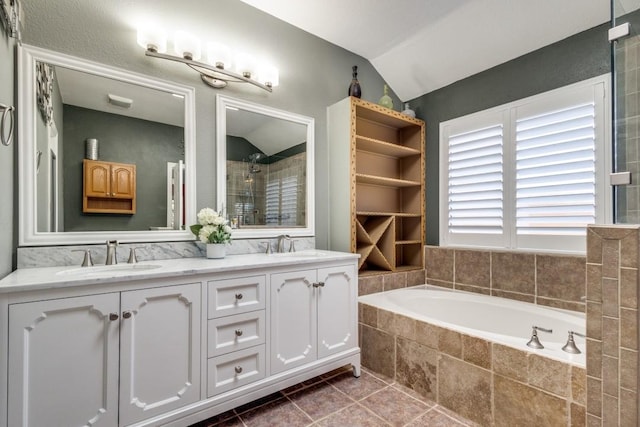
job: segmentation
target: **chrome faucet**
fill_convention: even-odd
[[[567,342],[562,348],[562,350],[568,353],[575,354],[580,354],[581,352],[576,345],[574,339],[574,335],[584,338],[587,338],[583,334],[573,331],[569,331],[568,334],[568,338]]]
[[[535,326],[532,326],[532,334],[531,338],[527,343],[526,345],[532,348],[537,349],[543,349],[544,347],[540,342],[536,331],[540,331],[548,333],[553,333],[552,329],[548,329],[537,326],[533,325]]]
[[[288,235],[281,235],[279,236],[278,237],[277,248],[277,252],[279,253],[283,253],[285,252],[284,247],[284,241],[287,240],[291,240],[290,236]]]
[[[118,245],[118,241],[116,240],[108,240],[106,241],[107,249],[105,265],[108,265],[117,264],[117,258],[116,249]]]

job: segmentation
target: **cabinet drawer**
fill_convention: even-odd
[[[263,309],[265,308],[265,275],[255,276],[218,280],[208,282],[208,318],[214,318]]]
[[[232,389],[261,379],[265,377],[265,345],[258,346],[208,359],[208,385],[207,396],[211,397],[218,394]]]
[[[208,321],[208,356],[211,357],[251,347],[265,342],[265,311],[257,311],[242,314],[214,319]]]

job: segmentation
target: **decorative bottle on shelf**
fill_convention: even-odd
[[[379,99],[378,104],[384,107],[391,109],[394,107],[392,98],[388,95],[388,87],[385,83],[384,88],[384,92],[383,96]]]
[[[416,116],[415,111],[411,109],[409,104],[408,102],[404,104],[404,109],[401,113],[410,117],[415,118]]]
[[[361,88],[359,82],[357,78],[357,66],[353,66],[352,69],[353,71],[352,76],[352,80],[349,86],[348,91],[348,96],[353,96],[359,98],[361,97]]]

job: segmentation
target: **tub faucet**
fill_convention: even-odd
[[[117,258],[116,249],[118,245],[118,241],[116,240],[107,240],[106,243],[107,247],[107,251],[105,265],[108,265],[117,264]]]
[[[585,335],[582,334],[574,331],[569,331],[568,334],[568,338],[567,342],[562,348],[562,350],[568,353],[575,354],[579,354],[582,352],[576,347],[574,339],[574,335],[576,335],[580,337],[585,338]]]
[[[532,325],[532,335],[530,339],[527,343],[526,345],[532,348],[537,349],[543,349],[544,347],[538,339],[537,330],[548,333],[553,333],[552,329],[547,329],[540,327],[534,325],[533,327]]]

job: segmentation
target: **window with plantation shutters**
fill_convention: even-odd
[[[440,123],[440,158],[440,245],[447,245],[572,252],[585,251],[587,224],[606,223],[610,217],[611,204],[610,187],[606,181],[609,153],[610,116],[608,110],[609,76],[603,76],[488,110]]]

